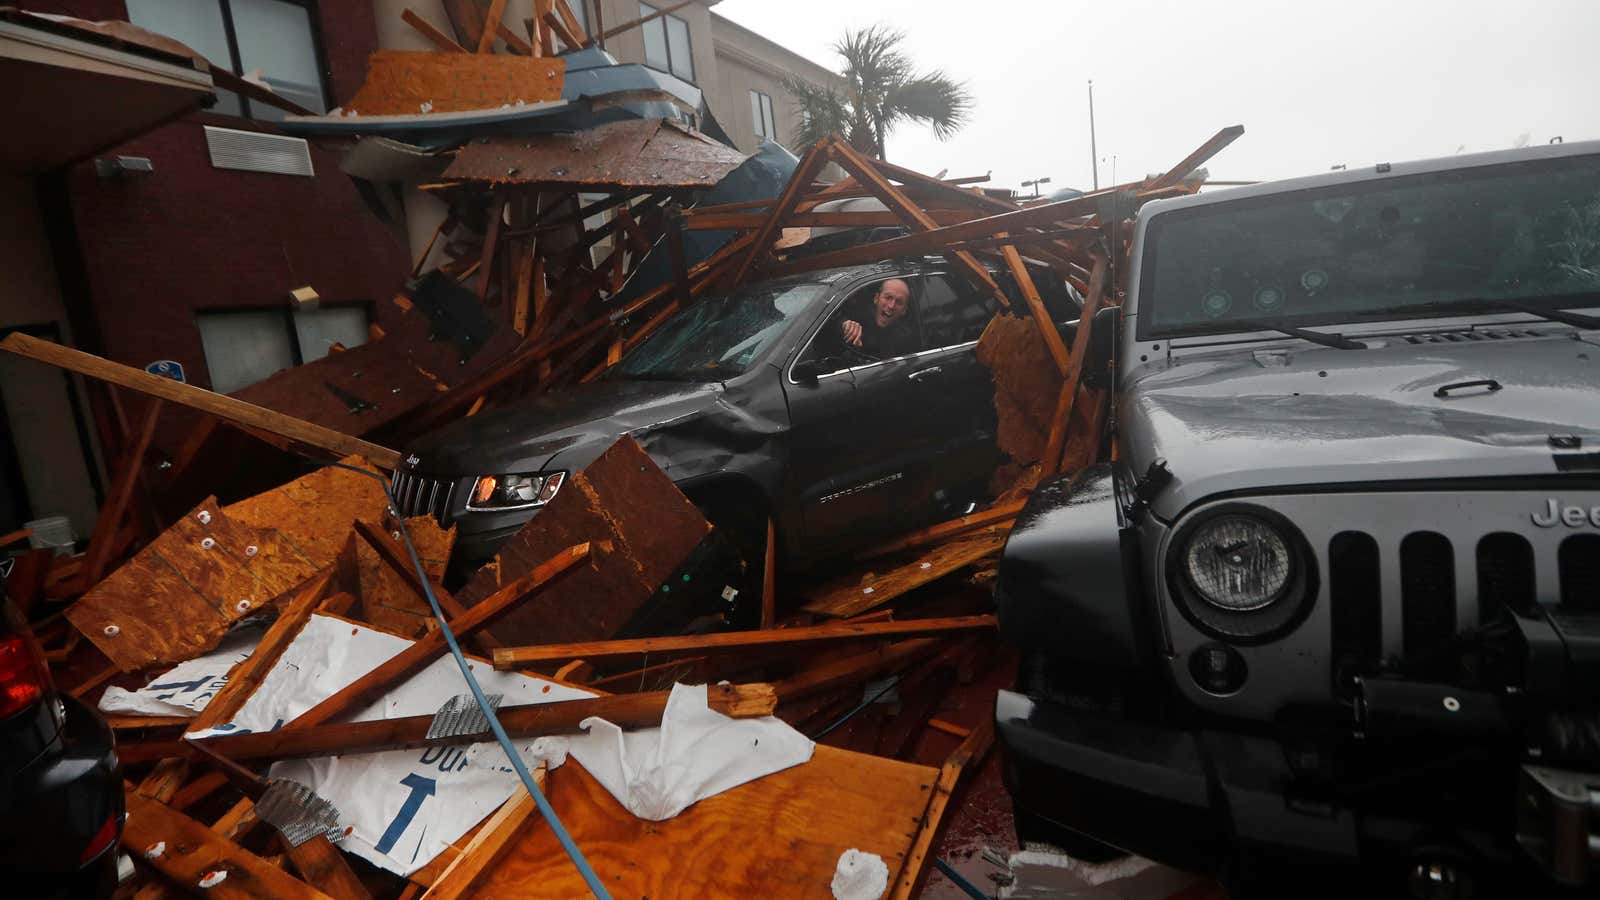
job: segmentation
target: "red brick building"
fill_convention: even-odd
[[[281,367],[320,357],[334,339],[350,345],[395,312],[388,302],[411,267],[403,221],[384,222],[339,167],[340,152],[279,134],[272,123],[282,112],[219,89],[214,107],[184,114],[135,137],[47,169],[25,168],[0,174],[0,226],[20,237],[3,253],[6,270],[26,274],[0,302],[0,333],[21,328],[136,367],[166,360],[180,363],[190,383],[230,392]],[[258,70],[275,91],[317,112],[336,107],[358,89],[378,37],[372,3],[302,0],[23,0],[24,10],[91,20],[125,20],[184,42],[218,66],[246,76]],[[105,471],[100,444],[118,440],[114,417],[99,390],[72,380],[41,393],[37,363],[0,360],[0,392],[6,420],[0,423],[0,534],[41,515],[67,514],[81,537],[90,529]],[[321,297],[321,310],[299,314],[291,308],[290,291],[309,284]],[[179,439],[186,418],[168,413],[155,443],[169,448]],[[62,115],[101,116],[97,100]],[[13,118],[8,127],[31,127]]]

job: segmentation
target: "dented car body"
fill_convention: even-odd
[[[1580,892],[1600,879],[1600,627],[1600,223],[1600,144],[1571,144],[1339,173],[1152,203],[1139,213],[1119,349],[1118,460],[1040,486],[1010,534],[996,594],[1003,634],[1026,651],[1017,691],[1001,691],[996,716],[1020,829],[1094,841],[1221,876],[1244,895],[1377,883],[1394,893],[1463,888],[1490,897],[1501,882]]]
[[[718,526],[761,542],[770,513],[787,563],[802,565],[948,514],[959,501],[977,499],[997,459],[992,383],[975,354],[976,341],[995,301],[973,292],[936,258],[832,270],[746,286],[729,295],[703,299],[663,325],[601,380],[572,389],[528,398],[441,429],[408,446],[395,489],[407,514],[431,513],[458,527],[457,557],[482,560],[534,515],[569,472],[579,471],[620,436],[629,434]],[[913,291],[907,322],[921,349],[892,359],[873,359],[840,344],[835,326],[843,304],[891,278],[908,281]],[[524,494],[497,506],[486,478],[542,478],[517,484]]]

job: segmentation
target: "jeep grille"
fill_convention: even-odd
[[[399,513],[406,518],[425,515],[433,516],[443,525],[449,526],[450,520],[450,504],[455,488],[455,480],[431,478],[410,473],[396,471],[392,479],[392,489]]]

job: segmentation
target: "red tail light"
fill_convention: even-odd
[[[48,689],[47,672],[42,661],[35,653],[31,644],[23,635],[15,634],[0,638],[0,718],[8,717],[40,700]]]
[[[96,857],[118,837],[119,816],[113,812],[105,821],[84,850],[80,860],[80,864],[87,863]]]

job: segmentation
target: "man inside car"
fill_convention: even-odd
[[[844,319],[840,324],[840,336],[846,346],[878,359],[886,359],[915,352],[918,346],[911,324],[906,318],[910,297],[910,288],[904,280],[895,278],[881,282],[876,293],[870,296],[864,295],[854,298],[844,306]]]

